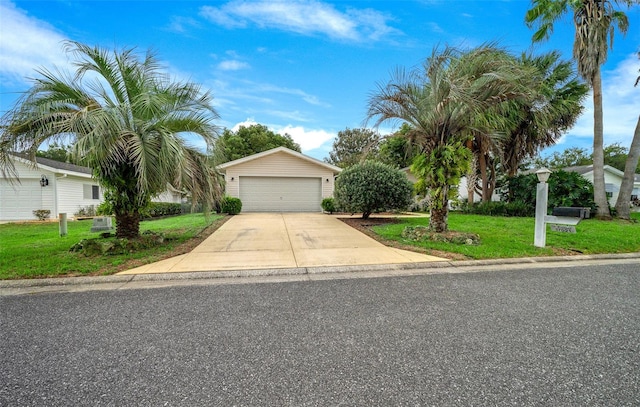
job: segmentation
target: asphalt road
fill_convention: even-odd
[[[232,285],[185,286],[145,289],[32,294],[0,297],[0,406],[218,406],[405,406],[535,405],[554,406],[640,406],[640,267],[636,264],[616,265],[377,278]]]

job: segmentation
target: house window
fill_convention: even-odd
[[[89,199],[98,200],[100,199],[99,194],[99,186],[95,185],[85,184],[83,184],[83,198],[85,199]]]

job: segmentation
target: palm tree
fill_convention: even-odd
[[[508,54],[489,43],[466,52],[448,46],[441,50],[436,48],[423,65],[409,72],[398,69],[387,84],[381,84],[369,100],[368,119],[375,119],[376,126],[388,121],[398,121],[409,124],[413,129],[406,136],[420,149],[421,154],[415,159],[412,170],[419,180],[419,184],[428,189],[431,196],[431,209],[430,228],[437,232],[447,231],[448,203],[451,185],[456,185],[467,170],[472,154],[465,144],[473,130],[485,129],[488,135],[493,128],[500,128],[500,117],[492,116],[490,120],[477,120],[486,110],[506,101],[527,96],[530,72],[522,67]]]
[[[211,207],[221,196],[221,188],[215,173],[207,163],[207,157],[186,142],[185,135],[200,137],[210,147],[218,131],[212,122],[219,117],[211,105],[212,96],[192,83],[173,82],[162,72],[155,56],[149,52],[141,58],[131,49],[111,52],[99,47],[90,47],[77,42],[66,42],[65,50],[76,57],[74,77],[59,71],[38,70],[39,78],[33,80],[34,84],[2,120],[4,132],[0,139],[0,169],[5,176],[17,176],[12,160],[12,152],[23,152],[34,161],[39,146],[46,141],[72,140],[72,154],[83,164],[92,168],[95,177],[105,190],[105,198],[113,207],[117,226],[116,233],[117,237],[135,237],[139,235],[140,210],[149,204],[151,198],[165,191],[168,185],[191,194],[193,200],[203,202]]]
[[[588,94],[588,87],[579,81],[570,62],[566,61],[561,61],[559,52],[555,51],[541,55],[522,54],[520,61],[523,65],[534,68],[536,73],[536,83],[535,90],[538,96],[528,101],[515,101],[509,104],[504,113],[513,117],[513,126],[501,142],[500,153],[502,166],[507,176],[515,176],[521,163],[528,158],[534,157],[541,149],[555,144],[564,132],[571,128],[583,110],[582,102]]]
[[[622,4],[628,6],[639,2],[636,0],[532,0],[533,6],[526,14],[525,21],[529,27],[536,25],[538,29],[533,36],[534,43],[548,38],[553,30],[553,24],[570,10],[573,14],[575,33],[573,51],[573,56],[577,63],[579,73],[593,90],[594,118],[593,164],[594,180],[594,200],[597,206],[597,215],[602,218],[610,218],[609,204],[606,195],[604,177],[603,117],[602,108],[602,89],[600,68],[606,61],[609,47],[613,45],[614,30],[616,26],[624,35],[628,27],[628,19],[624,13],[615,9],[614,5]]]
[[[635,128],[634,134],[625,165],[624,174],[615,208],[617,216],[622,219],[630,220],[630,200],[633,190],[635,177],[635,173],[640,157],[640,115]],[[638,86],[640,82],[640,76],[638,76],[634,86]],[[638,53],[638,57],[640,58],[640,53]]]

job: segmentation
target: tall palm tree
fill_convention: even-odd
[[[622,219],[630,220],[630,200],[633,190],[636,170],[640,156],[640,115],[635,128],[634,134],[625,165],[624,175],[615,207],[617,216]],[[638,86],[640,82],[640,76],[638,76],[634,86]],[[640,53],[638,53],[638,57],[640,58]]]
[[[162,72],[158,60],[151,52],[140,58],[132,49],[111,52],[99,47],[92,47],[76,42],[66,42],[65,50],[75,57],[75,77],[59,71],[39,70],[39,77],[11,111],[3,117],[2,124],[4,131],[0,139],[0,169],[4,175],[17,176],[12,160],[12,152],[24,152],[35,162],[35,154],[42,142],[72,139],[72,154],[84,164],[92,168],[95,177],[105,190],[105,198],[113,207],[117,226],[116,235],[120,237],[135,237],[139,235],[140,210],[149,204],[151,198],[165,191],[169,184],[176,188],[190,193],[193,200],[212,205],[221,195],[221,187],[204,154],[188,144],[185,136],[199,137],[210,147],[218,131],[212,122],[219,117],[211,105],[212,96],[193,83],[172,81]]]
[[[370,97],[367,118],[374,119],[376,126],[388,121],[398,121],[409,124],[413,129],[406,135],[422,152],[414,162],[412,169],[419,179],[419,183],[428,189],[431,196],[431,209],[430,228],[438,233],[448,230],[448,205],[450,187],[457,184],[467,170],[472,156],[465,144],[473,130],[498,128],[500,119],[497,115],[484,122],[476,120],[484,112],[496,105],[512,99],[524,97],[528,94],[528,79],[531,73],[522,67],[507,53],[489,43],[465,52],[449,47],[435,49],[423,65],[409,72],[398,69],[387,84],[380,84],[377,91]]]
[[[594,200],[597,206],[597,215],[602,218],[610,218],[609,204],[606,195],[604,179],[604,159],[601,66],[606,62],[609,47],[613,45],[615,26],[624,34],[628,27],[628,19],[624,13],[615,9],[615,5],[623,5],[630,6],[639,1],[635,0],[532,0],[533,7],[525,14],[525,21],[529,27],[536,26],[537,30],[533,36],[534,42],[547,39],[553,31],[553,24],[567,12],[572,12],[575,29],[573,56],[577,63],[579,73],[593,90],[594,118],[593,164],[594,180]]]
[[[564,132],[571,128],[583,110],[582,102],[588,94],[588,86],[580,82],[571,63],[567,61],[562,61],[559,52],[555,51],[537,56],[529,54],[522,54],[519,61],[525,66],[535,68],[535,89],[537,96],[529,101],[514,101],[507,106],[504,114],[512,116],[513,126],[501,142],[500,155],[503,168],[506,174],[510,176],[515,176],[521,163],[528,158],[534,157],[541,149],[555,144]]]

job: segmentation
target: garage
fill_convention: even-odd
[[[334,180],[341,170],[340,168],[284,147],[273,149],[219,165],[217,169],[225,175],[225,191],[228,196],[240,198],[243,212],[322,212],[321,204],[322,198],[333,197]]]
[[[317,212],[321,210],[322,192],[321,178],[268,177],[249,177],[243,176],[239,178],[240,198],[243,204],[243,211],[250,212]]]

